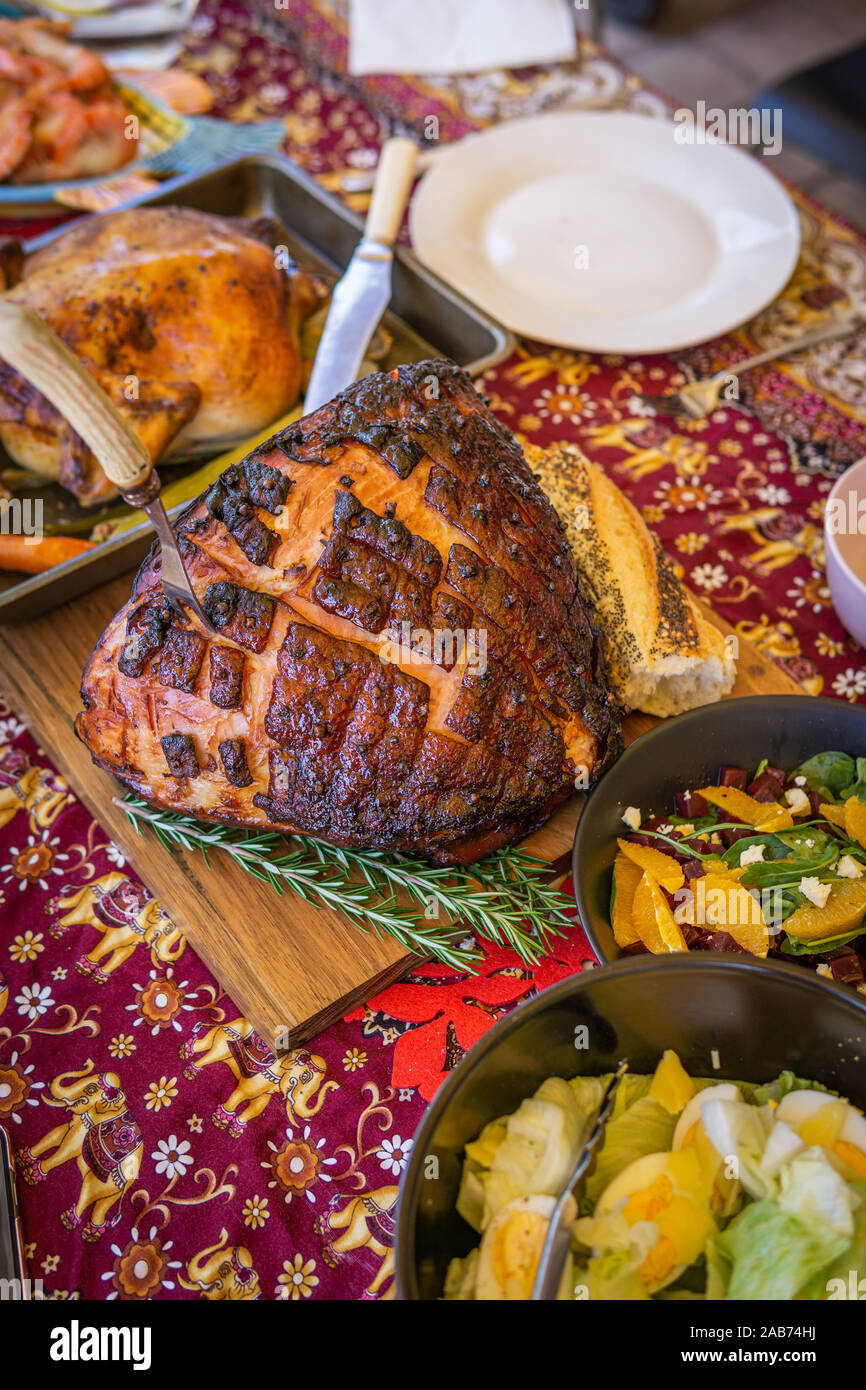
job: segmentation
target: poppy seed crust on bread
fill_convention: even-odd
[[[592,602],[601,630],[600,639],[609,682],[617,698],[626,706],[664,718],[721,698],[729,693],[737,676],[733,655],[721,633],[705,616],[678,577],[674,567],[634,506],[600,468],[589,462],[577,447],[569,445],[543,450],[529,445],[525,451],[529,465],[563,520],[583,587]]]

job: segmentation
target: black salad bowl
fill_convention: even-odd
[[[634,1073],[652,1072],[666,1047],[676,1050],[689,1073],[765,1083],[787,1069],[839,1092],[866,1109],[866,1000],[848,987],[817,981],[812,974],[788,963],[765,963],[750,956],[698,954],[631,957],[562,981],[515,1009],[476,1044],[442,1085],[423,1118],[401,1183],[396,1242],[397,1296],[405,1300],[439,1299],[450,1258],[465,1255],[479,1239],[456,1212],[463,1148],[490,1120],[510,1113],[550,1075],[604,1074],[624,1056]],[[763,749],[749,744],[749,755],[778,757],[788,747],[779,729]],[[817,739],[824,738],[818,713]]]
[[[618,836],[628,833],[621,816],[628,806],[639,808],[644,820],[651,814],[663,816],[672,812],[675,793],[715,784],[720,766],[755,768],[763,758],[788,772],[813,755],[830,749],[866,757],[866,707],[836,700],[796,695],[772,695],[730,699],[694,710],[661,723],[634,741],[590,794],[580,816],[573,849],[573,882],[579,913],[591,947],[600,963],[617,960],[623,953],[615,941],[610,922],[611,881]]]

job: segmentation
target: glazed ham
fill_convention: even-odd
[[[161,592],[159,551],[152,551],[137,576],[131,598],[104,633],[85,670],[77,729],[96,762],[152,804],[207,820],[301,832],[341,845],[415,851],[440,862],[467,862],[522,836],[549,816],[578,780],[593,779],[620,747],[620,714],[600,673],[597,643],[560,521],[527,467],[521,451],[457,368],[436,360],[368,376],[231,467],[184,515],[176,527],[194,586],[217,637],[180,623]]]

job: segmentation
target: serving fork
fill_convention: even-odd
[[[55,407],[92,452],[108,478],[132,507],[144,509],[153,525],[161,546],[161,582],[164,594],[182,622],[186,621],[185,608],[191,611],[207,634],[216,635],[195,593],[160,495],[160,479],[146,447],[128,426],[104,390],[53,329],[28,308],[7,300],[0,304],[0,356],[38,390]]]
[[[762,352],[732,364],[710,376],[688,384],[677,391],[659,396],[636,393],[641,401],[652,408],[655,413],[668,416],[682,416],[698,419],[705,417],[723,401],[723,390],[732,378],[766,362],[800,352],[814,345],[837,338],[852,335],[866,324],[866,316],[860,309],[833,317],[820,326],[788,341],[778,343]]]
[[[531,1295],[531,1301],[550,1301],[557,1300],[571,1240],[571,1229],[578,1212],[579,1197],[601,1144],[621,1080],[629,1068],[628,1060],[623,1059],[619,1063],[605,1091],[591,1131],[577,1158],[574,1168],[552,1212]]]

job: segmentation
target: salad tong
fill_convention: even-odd
[[[619,1063],[605,1091],[591,1131],[577,1159],[573,1170],[552,1212],[531,1295],[531,1301],[552,1301],[557,1300],[571,1240],[571,1228],[578,1212],[579,1190],[588,1175],[604,1135],[620,1083],[628,1068],[628,1061],[624,1058]]]
[[[96,457],[106,475],[132,507],[145,509],[161,545],[161,583],[167,598],[182,621],[186,622],[185,608],[190,610],[208,635],[216,635],[195,594],[160,495],[161,483],[146,447],[129,428],[111,400],[61,338],[30,309],[9,301],[0,303],[0,356],[25,378],[60,412]]]

